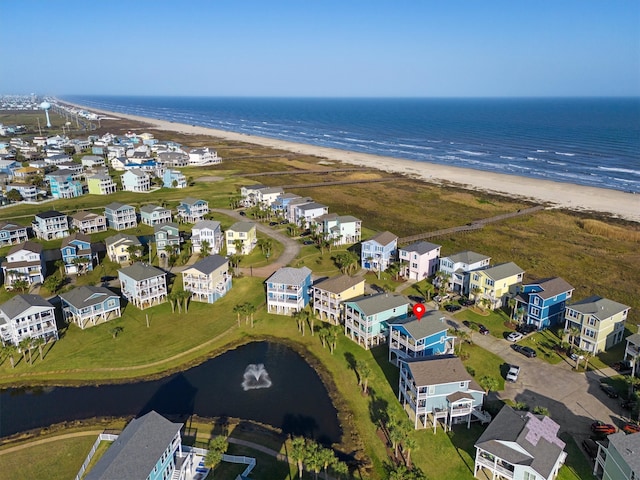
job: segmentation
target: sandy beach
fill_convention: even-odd
[[[517,176],[408,160],[316,146],[178,123],[137,116],[111,112],[77,105],[73,106],[105,115],[111,118],[125,118],[150,124],[151,128],[188,134],[207,135],[231,141],[245,142],[301,154],[322,157],[329,160],[403,174],[409,177],[436,184],[454,184],[463,188],[500,194],[516,198],[520,198],[558,208],[564,208],[576,211],[590,211],[607,214],[613,217],[640,222],[640,195],[619,191]]]

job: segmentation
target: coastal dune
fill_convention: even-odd
[[[620,191],[531,178],[430,163],[335,149],[209,128],[166,121],[126,114],[116,113],[78,105],[73,106],[106,115],[110,118],[124,118],[149,124],[150,128],[187,134],[207,135],[230,141],[245,142],[301,154],[321,157],[334,161],[402,174],[408,177],[439,185],[448,184],[467,189],[504,195],[546,205],[551,208],[559,208],[577,211],[595,212],[631,221],[640,222],[640,195]]]

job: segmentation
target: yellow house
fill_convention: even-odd
[[[107,195],[112,194],[116,192],[116,185],[112,179],[109,175],[102,174],[98,174],[87,178],[87,182],[88,190],[89,194],[100,195]]]
[[[249,254],[253,249],[257,242],[257,233],[256,224],[252,222],[237,222],[230,227],[225,233],[226,240],[227,254],[232,255],[238,253],[245,255]],[[236,252],[236,241],[242,241],[242,247],[240,252]]]
[[[592,296],[565,307],[565,329],[569,334],[573,344],[580,349],[594,353],[601,352],[622,341],[625,328],[625,323],[630,307],[599,296]],[[574,335],[572,328],[580,331],[579,335]]]
[[[138,247],[141,254],[142,244],[136,236],[119,233],[105,239],[106,251],[106,255],[111,261],[119,263],[131,262],[129,250],[129,247],[134,246]]]
[[[321,319],[326,319],[335,324],[342,323],[343,309],[342,302],[365,294],[365,281],[363,277],[351,277],[347,275],[340,275],[325,280],[313,286],[313,310],[319,315]]]
[[[524,271],[513,262],[509,262],[470,272],[470,281],[469,285],[470,293],[479,297],[490,301],[492,309],[499,308],[506,303],[507,297],[511,294],[515,293],[515,286],[521,283],[523,279]]]

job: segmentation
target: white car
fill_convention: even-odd
[[[513,365],[509,365],[509,370],[506,376],[507,381],[514,382],[516,382],[519,374],[520,368],[519,366]]]
[[[524,335],[518,332],[513,332],[508,335],[507,340],[512,342],[516,342],[522,339]]]

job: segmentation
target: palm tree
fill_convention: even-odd
[[[170,303],[172,311],[172,314],[175,313],[175,305],[177,301],[177,297],[175,293],[173,291],[166,296],[167,299]]]
[[[320,472],[323,466],[322,450],[320,446],[314,441],[309,441],[306,445],[305,458],[305,462],[308,468],[314,472],[314,478],[317,479]]]
[[[20,350],[23,355],[25,362],[31,364],[31,338],[24,338],[19,342],[19,346]],[[29,354],[29,360],[27,360],[27,351]]]
[[[317,319],[315,311],[313,311],[308,305],[306,308],[305,306],[305,311],[306,319],[309,321],[310,325],[311,335],[314,336],[314,328],[315,320]]]
[[[339,334],[341,333],[342,329],[339,325],[330,325],[328,329],[329,330],[328,337],[330,352],[332,356],[337,346],[337,342]]]
[[[243,253],[243,248],[244,244],[242,240],[238,239],[237,239],[233,241],[234,245],[235,253],[237,255],[242,255]]]
[[[333,471],[340,479],[349,475],[349,470],[348,466],[345,462],[339,461],[337,461],[333,463],[332,468]]]
[[[514,296],[508,299],[507,304],[510,309],[511,309],[510,320],[513,321],[514,317],[515,310],[518,303]]]
[[[211,246],[209,242],[207,240],[203,240],[201,243],[200,248],[200,257],[203,258],[209,255],[210,249],[211,251]]]
[[[349,251],[336,254],[335,261],[341,272],[345,274],[350,275],[357,269],[358,259],[355,254]]]
[[[396,282],[398,279],[398,277],[401,269],[400,264],[396,263],[391,263],[387,268],[386,273],[395,278]]]
[[[298,331],[302,333],[302,336],[306,335],[305,334],[305,324],[307,319],[306,312],[303,311],[305,310],[300,310],[293,313],[293,317],[296,321],[298,326]]]
[[[479,297],[482,292],[482,290],[480,287],[476,286],[471,290],[472,295],[474,296],[474,300],[476,304],[477,304],[480,298],[481,297]]]
[[[62,277],[63,275],[64,277],[66,266],[65,262],[62,260],[56,260],[54,264],[56,268],[58,268],[59,271]]]
[[[487,394],[491,391],[497,391],[498,385],[498,381],[493,377],[491,377],[486,375],[481,377],[478,381],[478,382],[483,389],[487,392]]]
[[[18,278],[20,279],[16,279],[12,284],[12,287],[22,293],[29,290],[30,286],[30,285],[29,281],[23,278]]]
[[[11,343],[6,343],[8,344],[3,345],[3,349],[6,353],[9,358],[12,368],[15,368],[15,356],[17,352],[18,354],[18,349],[15,345]]]
[[[568,331],[569,337],[569,342],[571,345],[575,345],[575,339],[580,337],[581,333],[581,329],[575,326],[571,326]]]
[[[426,301],[430,301],[432,296],[435,291],[435,288],[433,284],[428,281],[425,281],[425,284],[421,292],[424,296],[426,300]]]
[[[236,304],[233,308],[233,312],[237,314],[237,319],[238,327],[240,327],[240,317],[244,312],[244,311],[246,304]]]
[[[114,339],[123,331],[123,327],[117,326],[110,329],[110,334],[111,332],[112,336]]]
[[[54,293],[58,292],[64,283],[62,278],[56,273],[47,277],[43,283],[43,285],[49,292]]]
[[[640,378],[639,378],[635,376],[625,376],[625,381],[628,385],[629,389],[628,390],[628,397],[631,398],[635,389],[639,384],[640,386]]]
[[[412,437],[408,436],[402,441],[403,447],[403,453],[406,457],[406,461],[410,469],[411,467],[411,451],[417,449],[418,445],[417,441]]]
[[[41,361],[43,360],[43,347],[46,343],[46,340],[42,337],[38,337],[32,340],[32,346],[36,347],[39,349],[39,353]]]
[[[302,478],[303,474],[303,461],[305,460],[306,448],[306,440],[302,437],[294,437],[291,443],[291,459],[297,463],[298,468],[299,478]]]
[[[366,395],[368,392],[368,381],[371,374],[371,370],[367,362],[359,359],[356,363],[356,370],[358,374],[359,378],[359,384],[363,387],[363,391]]]
[[[254,326],[254,314],[257,310],[257,308],[254,304],[250,303],[246,303],[245,308],[245,314],[249,314],[251,327],[252,329]]]

